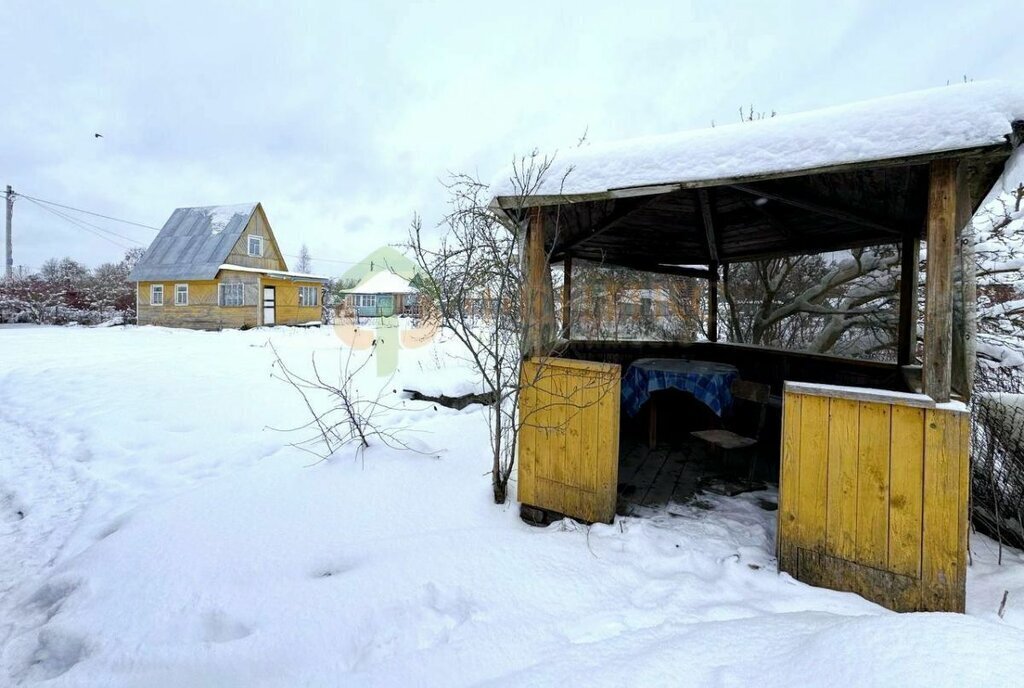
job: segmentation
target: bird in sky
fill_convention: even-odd
[[[102,138],[103,136],[102,134],[98,133],[94,133],[94,138]]]

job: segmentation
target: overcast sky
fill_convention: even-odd
[[[308,243],[317,272],[338,276],[379,245],[403,240],[414,211],[434,225],[444,210],[440,179],[450,170],[475,172],[488,182],[518,153],[571,147],[586,128],[590,142],[669,132],[735,121],[741,105],[787,113],[969,79],[1024,79],[1024,43],[1020,36],[1020,1],[773,3],[698,2],[382,3],[271,3],[161,2],[99,3],[2,0],[0,4],[0,49],[4,67],[0,97],[0,182],[28,195],[160,227],[175,207],[261,201],[286,255]],[[119,258],[125,246],[147,244],[156,232],[88,216],[75,216],[124,236],[100,238],[20,198],[15,205],[15,264],[35,269],[48,257],[69,255],[90,265]]]

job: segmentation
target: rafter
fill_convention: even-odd
[[[710,263],[719,263],[718,239],[717,239],[708,189],[701,188],[696,190],[701,222],[704,229]]]
[[[661,196],[646,196],[634,201],[623,199],[617,201],[614,210],[593,227],[593,229],[584,236],[576,238],[564,246],[559,253],[563,255],[569,254],[572,250],[590,241],[614,228],[620,222],[633,213],[647,206]]]
[[[760,188],[739,184],[727,187],[735,190],[755,196],[769,199],[814,213],[898,236],[902,236],[902,232],[898,229],[870,218],[864,217],[845,209],[832,206],[818,199],[805,198],[789,193],[783,194]]]

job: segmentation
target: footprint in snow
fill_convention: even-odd
[[[252,634],[252,630],[244,624],[232,618],[220,610],[214,610],[206,613],[203,618],[202,625],[202,637],[205,642],[224,643],[242,639]]]
[[[36,647],[28,664],[20,674],[20,678],[35,682],[53,679],[65,673],[88,656],[88,648],[83,636],[52,628],[43,628],[39,633]]]

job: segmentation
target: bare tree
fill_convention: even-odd
[[[722,286],[728,338],[737,342],[873,357],[894,351],[898,308],[896,289],[900,260],[898,250],[892,245],[835,254],[797,256],[730,265]]]
[[[514,161],[512,179],[514,203],[500,211],[488,205],[492,194],[487,186],[468,174],[453,174],[444,185],[449,195],[449,212],[440,224],[441,236],[429,237],[417,216],[412,224],[408,246],[423,276],[422,284],[441,327],[454,336],[464,347],[466,359],[479,376],[490,399],[489,422],[493,496],[496,503],[505,503],[516,454],[518,431],[526,419],[517,412],[520,392],[523,387],[524,311],[522,292],[524,281],[523,259],[527,200],[540,186],[553,160],[535,153]],[[553,229],[556,237],[559,229],[557,220]]]
[[[301,245],[295,266],[295,272],[306,273],[311,273],[312,269],[312,258],[309,250],[306,244]]]

